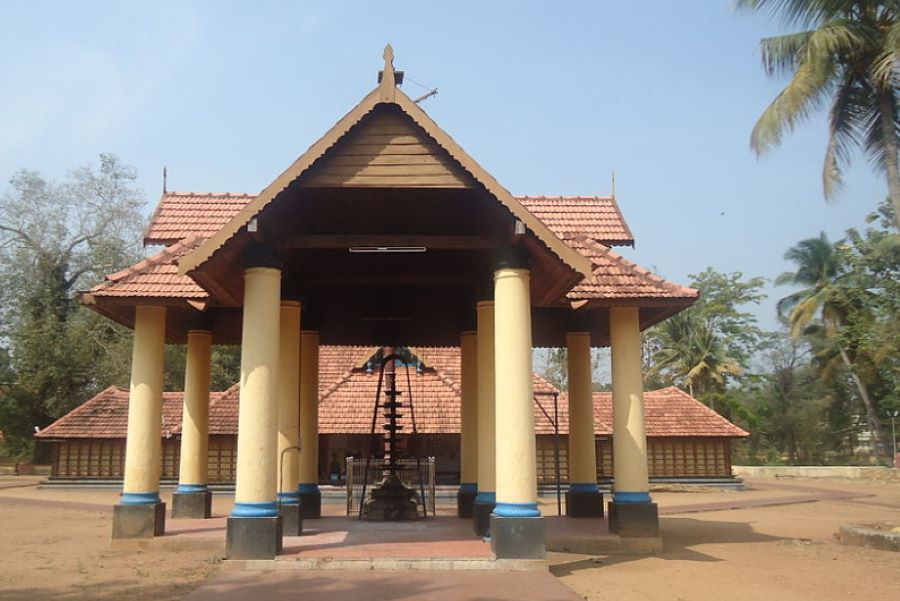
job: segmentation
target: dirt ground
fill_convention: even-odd
[[[553,555],[551,571],[585,599],[601,601],[674,600],[699,601],[712,600],[833,601],[860,598],[874,601],[900,598],[900,553],[841,546],[833,538],[841,523],[900,523],[900,483],[867,483],[814,480],[751,480],[747,492],[669,490],[653,493],[663,515],[664,552],[650,557]],[[220,568],[221,558],[208,550],[110,550],[111,507],[117,495],[116,491],[47,490],[35,488],[36,479],[0,477],[0,600],[64,599],[73,601],[127,599],[131,601],[180,599]],[[812,493],[826,498],[819,502],[705,512],[669,513],[712,503],[788,499]],[[226,513],[231,501],[216,497],[214,512]],[[838,493],[852,493],[852,498],[835,498]]]

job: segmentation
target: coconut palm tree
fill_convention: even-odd
[[[819,237],[803,240],[786,252],[783,258],[795,264],[796,271],[783,273],[775,279],[776,285],[795,285],[803,288],[779,300],[777,306],[779,314],[786,317],[793,337],[798,337],[810,329],[821,327],[826,339],[833,343],[857,390],[866,410],[867,420],[875,436],[876,444],[884,441],[880,420],[865,383],[858,373],[845,345],[840,339],[841,327],[849,308],[846,300],[841,293],[840,282],[844,272],[840,257],[823,231]],[[821,320],[820,325],[813,323],[817,318]]]
[[[855,148],[861,148],[875,167],[886,174],[896,227],[900,227],[900,164],[898,158],[900,120],[897,85],[900,80],[900,2],[891,0],[736,0],[739,9],[769,12],[778,16],[784,25],[802,27],[800,32],[762,39],[761,44],[762,61],[768,76],[789,75],[791,79],[760,117],[751,134],[751,145],[758,155],[779,144],[783,134],[820,107],[829,104],[829,137],[823,169],[824,192],[827,199],[834,199],[841,186],[841,174]]]
[[[661,324],[655,334],[657,347],[653,360],[652,372],[665,375],[671,380],[687,387],[690,395],[701,395],[724,387],[727,376],[735,376],[741,373],[739,362],[727,356],[726,349],[706,320],[699,318],[690,311],[685,311],[670,318]]]

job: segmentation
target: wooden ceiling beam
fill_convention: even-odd
[[[402,247],[423,247],[429,250],[479,250],[492,249],[499,245],[497,241],[488,236],[468,235],[291,235],[279,245],[283,248],[293,250],[345,250],[350,248],[369,247],[379,248]]]

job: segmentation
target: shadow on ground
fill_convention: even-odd
[[[660,519],[661,532],[663,540],[663,551],[657,555],[660,559],[702,562],[717,562],[721,559],[693,549],[694,546],[710,543],[724,544],[739,543],[772,542],[788,540],[782,537],[771,536],[754,531],[751,525],[743,522],[714,521],[677,517],[669,517]],[[644,559],[647,555],[632,555],[618,554],[599,556],[558,563],[550,567],[551,573],[558,577],[565,576],[582,569],[594,569]]]

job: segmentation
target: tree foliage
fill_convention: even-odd
[[[23,170],[11,177],[9,189],[0,196],[0,295],[0,330],[8,380],[0,397],[0,421],[6,450],[14,452],[27,448],[34,426],[44,426],[110,383],[126,383],[131,333],[77,304],[74,292],[100,279],[102,275],[133,263],[138,257],[142,220],[143,196],[135,186],[136,172],[112,155],[101,155],[98,165],[74,169],[62,183],[53,182],[34,171]]]
[[[785,131],[789,131],[816,111],[829,105],[828,139],[823,170],[823,185],[826,198],[833,199],[841,186],[841,175],[855,149],[861,149],[875,168],[886,174],[896,224],[900,225],[900,168],[897,161],[900,144],[900,104],[896,93],[900,73],[900,5],[894,0],[738,0],[737,7],[748,10],[768,12],[780,18],[785,26],[802,28],[799,32],[762,39],[761,44],[762,63],[767,74],[774,77],[789,76],[790,80],[759,118],[751,134],[751,146],[759,154],[779,144]]]
[[[691,274],[692,286],[700,290],[700,298],[692,307],[672,317],[650,330],[646,335],[645,351],[649,359],[648,378],[658,379],[665,384],[679,386],[698,398],[712,405],[717,399],[726,403],[728,399],[724,394],[729,385],[748,375],[750,361],[758,349],[763,336],[754,316],[746,308],[762,301],[764,280],[758,277],[745,279],[742,273],[720,273],[710,268],[699,274]]]

